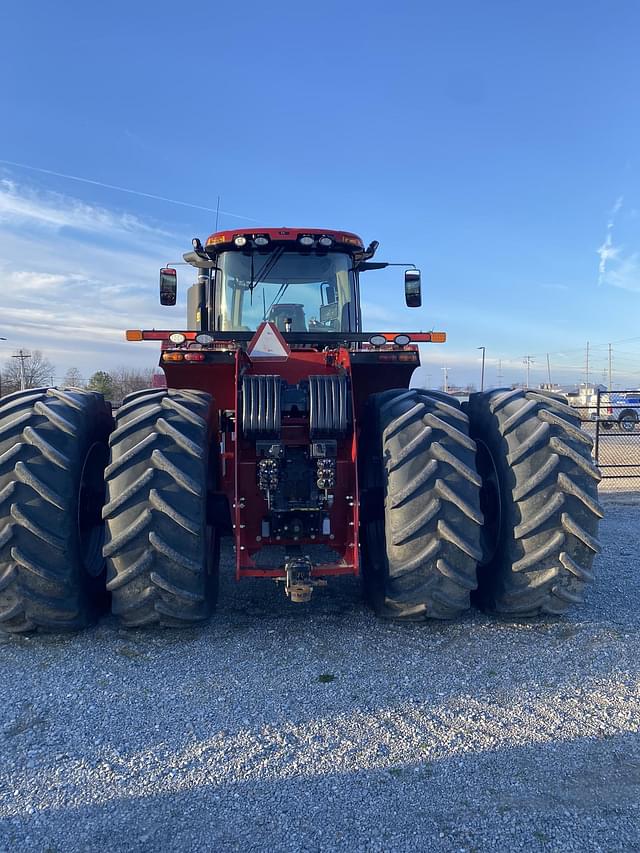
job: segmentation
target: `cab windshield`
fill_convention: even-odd
[[[268,252],[260,253],[223,252],[217,259],[216,288],[219,295],[219,328],[223,331],[242,331],[255,330],[262,321],[272,321],[282,332],[328,332],[356,330],[354,287],[354,276],[351,256],[345,253],[329,253],[319,254],[285,251],[279,247]]]

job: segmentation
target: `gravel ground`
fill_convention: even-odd
[[[587,605],[565,620],[502,622],[475,612],[458,623],[398,626],[379,622],[362,606],[357,582],[333,583],[307,607],[288,604],[281,590],[268,582],[223,583],[219,614],[205,628],[179,633],[152,631],[122,633],[110,618],[80,636],[3,639],[0,651],[0,849],[9,851],[240,850],[458,851],[513,850],[613,851],[637,850],[640,804],[640,524],[632,495],[610,500],[603,528],[604,551]]]

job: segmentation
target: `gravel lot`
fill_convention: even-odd
[[[637,850],[640,809],[640,531],[637,496],[607,498],[608,516],[603,524],[604,551],[587,605],[567,619],[536,622],[502,622],[475,612],[458,623],[397,626],[379,622],[362,606],[357,582],[333,583],[307,607],[289,605],[281,590],[268,582],[223,583],[219,614],[207,627],[187,632],[120,632],[111,618],[79,636],[0,640],[0,747],[0,849],[13,851],[162,850],[518,850]]]

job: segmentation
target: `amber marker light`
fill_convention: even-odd
[[[166,362],[168,361],[172,362],[183,361],[184,359],[184,354],[180,352],[165,352],[162,356],[162,360]]]
[[[446,342],[447,336],[445,332],[431,332],[431,342],[442,343]]]
[[[143,332],[140,330],[126,330],[126,341],[139,341],[143,340]]]

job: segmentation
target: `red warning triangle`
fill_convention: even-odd
[[[273,322],[262,322],[258,328],[254,336],[249,343],[248,348],[248,353],[252,360],[261,358],[266,359],[287,359],[290,353],[290,349],[277,327]]]

